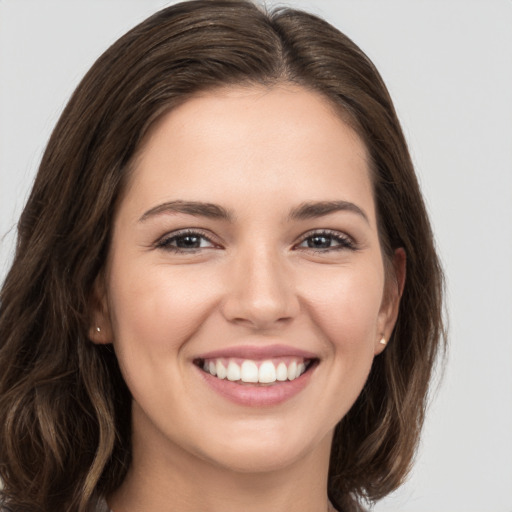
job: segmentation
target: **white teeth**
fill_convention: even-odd
[[[227,375],[227,379],[231,381],[236,381],[240,380],[241,376],[241,373],[240,366],[233,361],[228,362]]]
[[[258,381],[259,373],[257,365],[253,361],[245,360],[241,366],[241,381],[249,383],[257,383]]]
[[[274,365],[271,361],[264,361],[259,368],[259,377],[258,379],[260,383],[271,383],[276,381],[276,369]]]
[[[297,376],[297,363],[294,361],[292,361],[288,368],[288,380],[294,380]]]
[[[217,377],[220,379],[225,379],[227,375],[227,371],[225,366],[223,364],[221,360],[217,361],[216,368]]]
[[[214,359],[204,361],[202,367],[204,371],[220,379],[226,379],[235,382],[271,384],[277,381],[284,382],[288,380],[291,381],[302,375],[306,370],[306,363],[300,359],[293,359],[287,363],[281,361],[276,365],[273,361],[268,360],[258,363],[252,360],[244,360],[241,365],[234,359]]]
[[[276,373],[276,379],[279,381],[286,381],[288,378],[288,370],[286,365],[283,361],[277,366]]]

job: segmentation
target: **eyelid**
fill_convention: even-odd
[[[180,230],[169,232],[157,239],[153,245],[156,248],[171,250],[175,250],[175,252],[187,252],[191,253],[205,248],[203,247],[186,249],[175,247],[167,244],[171,241],[182,236],[193,235],[197,236],[206,240],[213,246],[218,247],[221,245],[214,241],[212,236],[202,229],[200,228],[186,228]]]
[[[346,233],[335,230],[327,229],[316,229],[301,235],[299,242],[294,246],[299,250],[306,250],[320,253],[324,253],[335,250],[347,249],[356,251],[358,249],[358,245],[354,238]],[[309,248],[303,247],[304,248],[298,247],[309,238],[315,236],[323,236],[321,235],[327,236],[342,242],[342,243],[337,246],[321,249]]]
[[[194,253],[205,249],[221,247],[219,243],[215,242],[209,233],[200,228],[186,228],[167,233],[161,237],[153,244],[155,248],[167,250],[178,253]],[[318,253],[326,253],[332,251],[347,249],[356,251],[358,249],[358,245],[354,239],[346,233],[330,229],[317,229],[304,233],[293,247],[296,250],[301,250],[310,251]],[[180,237],[188,235],[196,236],[209,242],[213,247],[180,248],[170,245],[171,242]],[[338,245],[326,248],[299,247],[308,239],[315,236],[326,236],[338,242]]]

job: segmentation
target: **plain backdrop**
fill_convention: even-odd
[[[376,63],[392,94],[407,137],[427,201],[447,277],[450,351],[444,377],[433,398],[415,467],[406,485],[375,507],[376,512],[512,512],[512,0],[290,0],[282,3],[320,14],[352,38]],[[169,2],[154,0],[0,0],[0,280],[5,276],[13,251],[16,220],[26,199],[40,159],[51,130],[76,84],[101,52],[128,29]]]

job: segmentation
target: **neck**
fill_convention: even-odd
[[[196,512],[200,510],[211,512],[260,512],[267,509],[276,512],[325,512],[330,510],[327,495],[328,464],[331,444],[331,434],[321,441],[315,449],[291,463],[270,471],[245,472],[235,471],[199,457],[172,443],[150,436],[139,439],[134,430],[132,465],[123,484],[108,499],[109,506],[115,512],[137,512],[141,511],[162,512]]]

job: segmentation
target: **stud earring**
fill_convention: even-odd
[[[98,333],[101,332],[101,328],[98,326],[97,325],[96,330]]]
[[[386,345],[387,341],[383,335],[382,338],[380,340],[380,344],[382,345]]]

